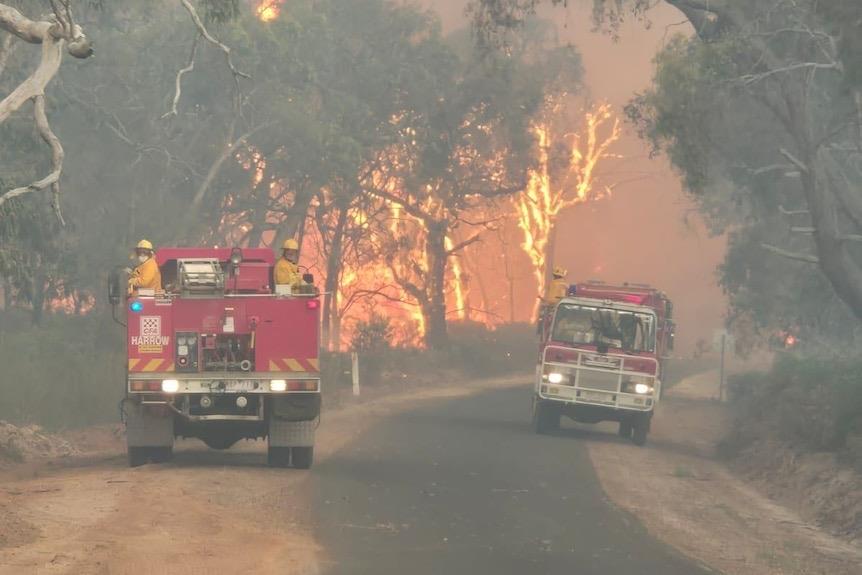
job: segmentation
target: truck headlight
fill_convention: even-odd
[[[287,390],[287,384],[286,380],[280,379],[271,380],[270,385],[270,390],[276,392],[282,392]]]
[[[162,391],[166,393],[175,393],[179,390],[179,385],[178,380],[174,379],[166,379],[162,381],[161,386]]]
[[[563,379],[563,375],[561,373],[553,372],[549,374],[548,375],[548,379],[549,383],[554,384],[558,384],[562,383]]]
[[[652,390],[650,386],[646,384],[642,383],[637,383],[634,387],[635,393],[640,394],[649,394]]]

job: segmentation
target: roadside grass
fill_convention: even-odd
[[[97,311],[85,316],[75,317],[46,315],[41,326],[31,326],[28,315],[7,311],[0,316],[0,419],[17,424],[37,423],[50,430],[55,430],[118,420],[118,403],[124,393],[124,355],[123,328],[113,322],[109,314]]]

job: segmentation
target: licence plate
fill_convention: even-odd
[[[604,403],[610,403],[612,402],[610,394],[600,392],[582,391],[581,394],[581,398],[588,401],[592,401]]]
[[[211,382],[208,387],[215,392],[227,392],[225,391],[235,392],[252,391],[259,388],[259,382],[250,380],[238,380],[236,381]]]

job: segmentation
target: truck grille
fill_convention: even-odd
[[[571,378],[572,385],[575,385],[575,377],[577,377],[577,387],[581,388],[615,392],[618,391],[618,385],[620,374],[617,372],[609,372],[580,369],[572,373]]]

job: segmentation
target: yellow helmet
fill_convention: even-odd
[[[567,270],[559,266],[556,266],[553,271],[553,275],[556,277],[562,278],[566,276],[567,274]]]
[[[298,250],[299,248],[298,242],[294,238],[289,238],[284,241],[282,248],[284,250]]]
[[[153,250],[153,244],[149,241],[145,239],[141,239],[136,246],[136,249],[142,249]]]

